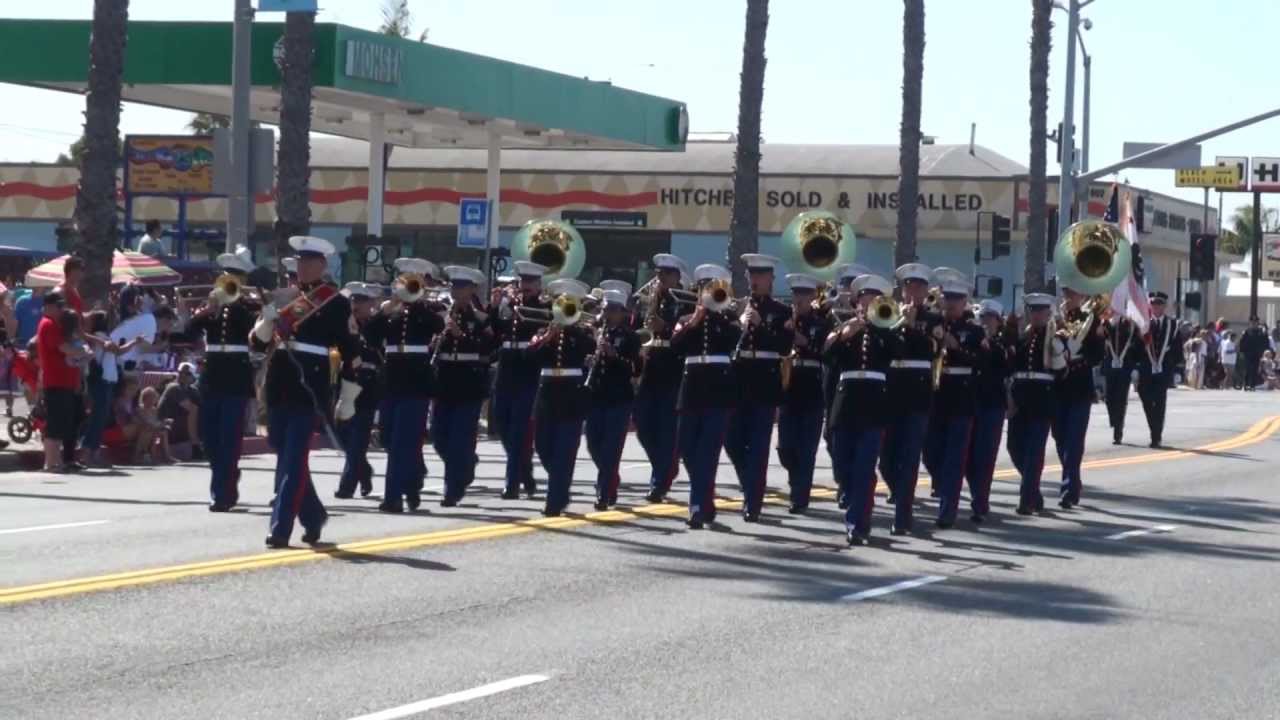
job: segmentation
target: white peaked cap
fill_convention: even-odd
[[[599,283],[599,287],[605,291],[615,290],[623,294],[629,298],[632,294],[633,288],[631,284],[623,280],[611,279],[603,280]]]
[[[722,280],[726,281],[731,280],[731,274],[727,269],[720,265],[708,263],[699,265],[695,268],[694,273],[695,281],[699,282],[713,280]]]
[[[519,277],[537,278],[541,278],[546,274],[547,270],[545,266],[529,261],[517,261],[514,265],[515,272]]]
[[[313,236],[303,236],[299,235],[290,237],[288,243],[297,253],[317,253],[327,257],[334,254],[336,250],[333,244],[329,241],[325,239]]]
[[[898,267],[895,272],[895,275],[898,280],[904,282],[908,280],[917,280],[925,282],[929,282],[931,277],[932,271],[930,267],[922,263],[907,263]]]
[[[442,269],[450,281],[457,282],[468,282],[477,286],[484,284],[485,276],[481,271],[475,268],[465,266],[451,265]]]
[[[576,299],[581,299],[590,294],[591,288],[584,283],[575,279],[567,278],[562,278],[551,281],[546,288],[547,292],[554,296],[566,295]]]
[[[882,295],[891,295],[893,288],[892,284],[884,277],[874,274],[865,274],[857,277],[851,286],[851,290],[856,294],[860,294],[863,292],[877,292]]]
[[[799,289],[816,290],[819,283],[818,279],[814,276],[802,273],[787,274],[786,279],[790,287],[793,291]]]

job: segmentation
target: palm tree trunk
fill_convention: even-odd
[[[895,266],[915,261],[917,257],[917,227],[919,184],[919,164],[921,129],[923,62],[925,42],[924,0],[904,0],[903,38],[904,42],[902,108],[900,131],[900,177],[899,181],[897,235],[894,251]]]
[[[281,90],[280,133],[277,162],[277,220],[275,228],[277,258],[290,254],[287,242],[289,236],[308,233],[311,216],[309,200],[310,162],[309,134],[311,125],[313,34],[315,19],[314,13],[290,12],[286,17],[284,36],[284,54],[281,68],[282,80]]]
[[[120,165],[119,125],[129,0],[95,0],[89,51],[90,58],[83,139],[85,150],[80,166],[80,181],[77,191],[74,218],[78,233],[73,252],[85,259],[87,268],[80,290],[87,303],[105,300],[109,291],[111,258],[118,241],[116,201],[117,191],[117,171]]]
[[[758,251],[759,217],[759,180],[761,125],[763,86],[766,64],[765,45],[768,23],[768,0],[747,0],[747,7],[742,69],[740,79],[740,102],[734,172],[734,197],[727,254],[728,266],[732,272],[735,295],[745,296],[747,290],[744,264],[740,255]]]
[[[1051,23],[1052,0],[1032,0],[1032,26],[1030,72],[1030,152],[1027,237],[1024,265],[1024,292],[1040,292],[1046,288],[1045,269],[1047,230],[1047,209],[1046,152],[1049,58],[1051,47]]]

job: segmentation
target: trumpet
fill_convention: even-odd
[[[393,285],[393,293],[397,299],[403,302],[413,303],[422,299],[426,293],[426,283],[422,275],[412,272],[406,272],[397,277]]]
[[[883,329],[894,329],[901,325],[904,320],[903,312],[900,304],[889,296],[878,296],[871,300],[866,312],[867,319],[873,326]]]
[[[709,310],[716,312],[729,311],[734,301],[731,286],[727,280],[712,280],[702,289],[699,302]]]

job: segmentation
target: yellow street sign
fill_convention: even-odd
[[[1199,187],[1225,189],[1236,189],[1240,183],[1239,166],[1215,166],[1180,169],[1175,170],[1175,186],[1180,187]]]

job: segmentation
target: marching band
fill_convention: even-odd
[[[673,254],[656,255],[654,278],[635,291],[624,281],[605,281],[595,291],[573,277],[582,266],[577,232],[555,221],[535,221],[510,284],[481,297],[487,278],[476,269],[401,257],[390,291],[357,281],[340,289],[324,275],[333,246],[319,237],[293,237],[295,281],[252,304],[245,282],[253,263],[242,251],[217,258],[225,272],[189,325],[206,344],[200,430],[210,457],[210,511],[227,512],[239,502],[239,446],[246,405],[256,392],[250,351],[268,355],[259,397],[267,409],[269,442],[277,457],[268,547],[286,547],[297,519],[304,543],[317,543],[327,518],[307,464],[313,431],[325,432],[346,455],[335,498],[372,495],[375,475],[367,456],[375,426],[387,453],[381,512],[418,511],[427,470],[422,447],[427,434],[443,465],[442,508],[456,507],[475,478],[478,424],[486,400],[492,404],[492,425],[507,455],[503,499],[535,496],[534,455],[546,473],[544,516],[566,512],[581,438],[595,467],[594,508],[604,511],[618,503],[621,454],[632,423],[650,466],[647,501],[666,502],[681,461],[689,479],[687,525],[699,529],[717,521],[716,477],[722,449],[734,466],[746,522],[759,522],[767,495],[767,472],[775,422],[777,456],[787,475],[790,514],[804,514],[810,505],[818,447],[825,438],[850,546],[868,542],[878,469],[893,507],[892,535],[912,533],[920,463],[927,468],[937,502],[934,524],[942,530],[955,525],[967,481],[972,523],[982,523],[990,514],[990,487],[1003,437],[1021,481],[1017,514],[1043,512],[1040,482],[1047,442],[1052,434],[1063,469],[1058,503],[1068,510],[1083,498],[1082,459],[1097,366],[1102,366],[1114,439],[1120,443],[1129,382],[1136,381],[1151,428],[1151,446],[1160,445],[1166,392],[1183,365],[1174,322],[1163,315],[1165,296],[1154,293],[1151,343],[1144,343],[1132,321],[1112,316],[1097,254],[1058,272],[1064,300],[1057,312],[1053,295],[1026,294],[1022,321],[993,300],[970,304],[971,280],[958,270],[912,262],[895,269],[897,288],[884,276],[815,251],[815,263],[785,277],[790,305],[771,297],[783,261],[764,254],[743,255],[751,295],[735,299],[729,270],[711,263],[692,270]],[[1085,250],[1112,247],[1110,259],[1123,260],[1109,225],[1084,223],[1069,230],[1069,240]]]

